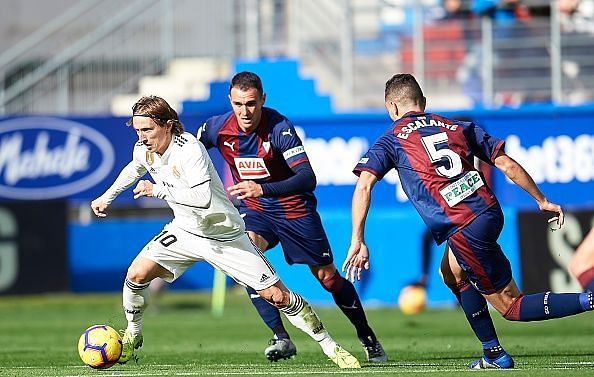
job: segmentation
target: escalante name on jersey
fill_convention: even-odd
[[[452,131],[455,131],[459,125],[453,124],[447,124],[442,121],[431,119],[428,124],[425,117],[418,117],[414,122],[410,122],[403,126],[402,127],[399,133],[396,134],[397,137],[403,139],[408,139],[409,135],[413,132],[421,128],[434,126],[437,127],[442,127]]]

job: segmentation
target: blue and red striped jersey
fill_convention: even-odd
[[[471,222],[480,214],[497,203],[497,199],[473,163],[475,156],[491,165],[499,150],[504,147],[504,141],[490,135],[473,123],[449,119],[435,114],[410,112],[397,121],[381,136],[361,159],[354,169],[354,173],[359,175],[361,171],[369,171],[380,179],[393,168],[397,169],[404,191],[431,231],[438,244],[444,242],[451,235]]]
[[[229,167],[235,183],[247,180],[252,180],[259,184],[282,181],[294,175],[292,168],[302,163],[309,161],[301,140],[290,121],[274,109],[263,107],[260,123],[254,132],[248,133],[243,132],[239,127],[235,115],[231,112],[209,118],[198,131],[198,139],[208,148],[217,147]],[[289,219],[302,217],[314,211],[318,202],[311,190],[303,193],[277,197],[270,197],[248,198],[242,200],[240,205],[261,212],[265,211],[269,214],[275,216],[281,216]]]

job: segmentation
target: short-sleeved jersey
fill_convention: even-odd
[[[211,198],[208,208],[195,207],[174,202],[168,200],[168,205],[172,208],[174,215],[173,223],[180,228],[199,236],[219,240],[235,239],[243,234],[245,230],[244,224],[237,210],[232,204],[226,195],[223,185],[204,146],[190,133],[184,133],[178,136],[174,135],[170,144],[163,155],[149,152],[143,143],[137,142],[134,147],[132,163],[141,177],[147,171],[158,185],[173,188],[191,188],[206,184],[210,186]]]
[[[354,169],[354,173],[358,175],[362,171],[369,171],[380,179],[393,168],[397,168],[404,191],[429,228],[438,243],[445,241],[451,235],[471,222],[480,214],[497,203],[497,199],[473,163],[475,156],[492,165],[495,157],[500,149],[504,147],[504,141],[491,136],[473,123],[448,119],[435,114],[410,112],[397,121],[381,136],[361,159]]]
[[[232,111],[222,115],[209,118],[198,131],[198,137],[206,148],[217,147],[229,167],[235,183],[247,180],[252,180],[259,184],[282,181],[294,175],[292,168],[302,163],[309,161],[301,140],[289,120],[275,110],[264,107],[259,125],[252,133],[245,133],[239,127],[235,116]],[[289,219],[303,217],[315,211],[317,201],[312,191],[277,197],[247,198],[241,201],[240,207],[245,207],[258,212],[265,212],[272,216],[279,216]]]

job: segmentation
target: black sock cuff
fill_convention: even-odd
[[[140,283],[142,284],[136,283],[135,283],[126,278],[125,281],[125,285],[130,289],[133,291],[138,291],[142,290],[146,288],[150,285],[150,282],[146,283]]]

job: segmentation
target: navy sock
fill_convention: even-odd
[[[470,285],[468,281],[464,281],[455,286],[450,286],[450,288],[457,298],[475,335],[482,343],[484,353],[490,358],[496,358],[504,351],[499,343],[494,325],[491,318],[485,298],[475,289]]]
[[[260,316],[266,324],[273,332],[278,339],[285,338],[290,338],[282,322],[279,310],[258,295],[258,294],[252,287],[247,287],[246,290],[251,300],[253,305],[257,311]]]
[[[366,317],[362,304],[353,284],[337,273],[334,278],[337,279],[339,288],[331,291],[334,300],[337,305],[354,326],[356,330],[358,338],[364,343],[367,344],[376,340],[375,334],[369,326]]]
[[[536,294],[526,295],[516,300],[519,301],[519,321],[534,321],[551,319],[564,317],[580,313],[594,309],[591,292],[579,293],[558,293],[546,292]]]

